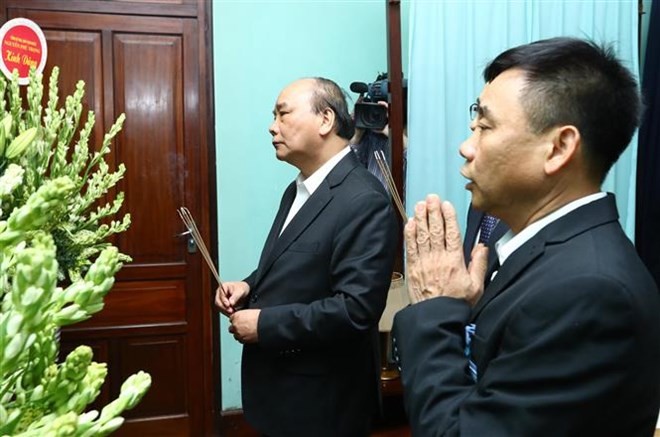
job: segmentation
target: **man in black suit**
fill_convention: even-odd
[[[554,38],[506,50],[484,69],[485,86],[473,109],[472,134],[459,148],[466,161],[460,173],[468,179],[474,207],[500,218],[511,229],[496,244],[499,267],[488,273],[484,292],[487,250],[482,244],[472,252],[472,261],[466,269],[454,207],[434,194],[415,205],[415,217],[406,224],[407,280],[413,304],[396,315],[394,324],[395,352],[402,370],[405,401],[414,436],[586,436],[653,436],[660,403],[660,301],[658,290],[619,223],[614,197],[599,188],[612,165],[630,142],[640,119],[641,103],[636,80],[608,49],[575,38]]]
[[[343,92],[334,82],[320,77],[295,81],[280,93],[274,109],[274,120],[269,129],[277,158],[299,168],[300,174],[286,189],[256,270],[243,281],[226,283],[216,294],[216,304],[230,319],[229,331],[244,345],[242,359],[242,400],[246,419],[257,430],[271,437],[320,436],[366,436],[369,432],[369,422],[379,398],[378,322],[385,306],[398,238],[398,224],[389,198],[380,182],[361,165],[348,146],[354,130]]]

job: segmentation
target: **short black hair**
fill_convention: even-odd
[[[354,122],[349,112],[346,100],[348,94],[332,80],[320,77],[315,77],[316,86],[313,95],[311,105],[314,112],[318,114],[329,108],[335,113],[335,122],[334,126],[339,137],[349,140],[353,137],[355,130]]]
[[[599,45],[591,41],[568,37],[557,37],[519,46],[505,51],[496,57],[484,70],[484,81],[490,82],[503,72],[514,68],[522,70],[525,74],[527,82],[521,97],[523,107],[526,111],[530,128],[538,134],[558,125],[570,124],[578,129],[582,138],[585,158],[591,175],[602,183],[609,170],[629,144],[640,122],[642,110],[642,103],[637,81],[633,75],[617,58],[611,45]]]

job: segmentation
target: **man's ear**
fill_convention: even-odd
[[[545,162],[545,170],[548,175],[554,174],[567,166],[577,158],[581,148],[581,136],[579,131],[574,125],[565,125],[553,129],[549,139],[552,143],[552,147],[548,151]]]
[[[321,123],[319,127],[319,134],[324,136],[329,134],[334,128],[336,113],[330,108],[325,108],[321,115]]]

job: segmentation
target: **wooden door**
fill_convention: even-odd
[[[132,221],[130,229],[116,238],[115,244],[134,259],[119,272],[114,289],[107,296],[104,310],[88,321],[65,329],[61,348],[66,352],[79,344],[89,344],[95,351],[95,360],[108,363],[109,374],[98,403],[104,405],[117,396],[121,383],[131,374],[139,370],[149,371],[153,380],[152,387],[139,405],[125,415],[127,422],[117,435],[201,436],[213,434],[214,395],[219,367],[212,361],[217,328],[212,306],[213,286],[201,258],[180,234],[185,230],[176,212],[177,208],[184,205],[190,209],[207,241],[214,221],[213,176],[209,169],[213,159],[211,136],[208,131],[210,75],[206,67],[205,26],[205,2],[184,0],[179,7],[169,5],[165,10],[171,16],[156,16],[164,6],[155,7],[153,0],[141,5],[109,1],[1,1],[4,18],[25,17],[35,21],[44,30],[48,45],[47,78],[54,65],[60,66],[60,97],[70,94],[79,78],[86,82],[85,109],[96,113],[95,139],[97,147],[119,113],[126,113],[124,128],[117,137],[109,160],[111,165],[124,162],[128,170],[118,189],[125,192],[124,212],[130,212]]]

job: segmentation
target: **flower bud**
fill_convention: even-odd
[[[5,157],[8,159],[12,159],[20,155],[25,151],[27,147],[31,145],[36,138],[38,131],[36,127],[33,127],[26,130],[17,136],[7,148],[5,152]]]

